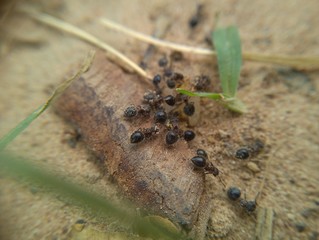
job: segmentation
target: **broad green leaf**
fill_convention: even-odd
[[[242,63],[241,43],[238,31],[235,26],[229,26],[231,27],[216,29],[213,33],[213,41],[217,55],[219,74],[221,82],[224,97],[235,97],[236,95],[238,84],[240,71]]]
[[[6,135],[0,139],[0,151],[3,149],[12,141],[22,132],[38,117],[51,105],[54,100],[64,92],[66,88],[68,88],[74,79],[76,79],[82,74],[87,71],[88,71],[89,67],[90,67],[94,57],[94,53],[92,52],[87,58],[81,69],[70,78],[65,81],[58,86],[53,93],[45,103],[39,107],[22,121]]]

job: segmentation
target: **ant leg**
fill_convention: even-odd
[[[220,175],[219,177],[218,175],[219,180],[222,184],[224,186],[224,190],[226,190],[226,186],[225,182]]]

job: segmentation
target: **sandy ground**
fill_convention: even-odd
[[[318,72],[300,72],[277,66],[245,62],[238,95],[246,103],[250,110],[248,114],[238,117],[212,102],[207,101],[199,126],[195,130],[199,136],[194,144],[205,148],[220,168],[227,185],[236,185],[247,193],[247,199],[253,199],[256,195],[263,178],[266,177],[265,185],[258,202],[259,208],[273,209],[275,213],[273,239],[318,239],[319,217],[319,161],[319,106],[319,77]],[[97,1],[89,5],[85,1],[28,1],[27,5],[32,6],[72,23],[103,39],[138,62],[146,49],[146,45],[116,33],[105,30],[96,20],[100,17],[107,17],[149,35],[153,32],[156,18],[161,15],[167,16],[172,24],[164,39],[196,46],[208,47],[204,39],[214,26],[214,14],[220,11],[223,24],[235,23],[239,27],[242,40],[243,49],[256,52],[319,55],[318,0],[274,1],[203,1],[205,5],[203,19],[195,30],[190,30],[187,23],[195,11],[197,5],[192,1]],[[52,89],[71,72],[93,47],[73,37],[36,23],[21,14],[12,13],[8,16],[2,29],[1,40],[0,136],[6,133],[46,99]],[[8,179],[1,174],[0,204],[1,208],[0,229],[2,239],[42,239],[66,239],[73,223],[82,217],[98,228],[108,231],[116,229],[114,221],[100,225],[96,219],[58,196],[47,195],[45,190]],[[67,144],[72,128],[50,110],[35,122],[21,135],[8,148],[62,174],[77,182],[113,199],[118,197],[118,189],[101,172],[94,163],[94,158],[80,141],[74,149]],[[207,182],[215,208],[212,227],[227,239],[253,239],[256,226],[256,216],[247,215],[235,204],[228,201],[225,193],[215,179],[209,178]],[[263,151],[244,161],[231,157],[240,146],[251,146],[258,138],[266,144]],[[201,73],[216,75],[209,60],[192,56],[185,56],[194,66],[194,75]]]

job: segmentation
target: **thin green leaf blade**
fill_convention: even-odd
[[[7,144],[8,144],[12,141],[22,132],[41,114],[42,110],[44,105],[41,106],[28,116],[22,121],[14,128],[7,134],[2,138],[0,140],[0,151],[4,148],[5,148]]]
[[[201,92],[192,92],[181,88],[177,88],[176,91],[179,93],[190,96],[204,97],[209,98],[215,100],[220,100],[222,98],[221,94],[217,93]]]
[[[242,63],[242,59],[241,44],[238,29],[234,26],[229,26],[231,27],[217,29],[213,33],[213,40],[217,55],[219,74],[221,82],[224,97],[235,97],[236,95],[238,84],[240,71]]]
[[[240,113],[242,114],[247,112],[247,108],[243,102],[237,98],[223,98],[222,101],[225,107],[234,112]]]
[[[63,93],[70,85],[73,81],[73,80],[78,78],[79,76],[87,71],[91,65],[95,54],[95,52],[90,52],[90,53],[83,64],[83,65],[80,70],[76,72],[73,76],[68,79],[60,84],[55,90],[45,103],[38,108],[24,119],[19,124],[3,137],[0,140],[0,151],[3,149],[21,133],[38,117],[51,105],[53,101]]]

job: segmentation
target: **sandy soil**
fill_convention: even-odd
[[[259,209],[273,209],[275,213],[273,239],[318,239],[319,217],[319,161],[319,106],[319,77],[318,72],[302,72],[282,67],[245,62],[243,68],[238,96],[249,106],[250,112],[240,117],[230,113],[215,103],[205,100],[200,125],[194,129],[198,135],[194,145],[207,149],[211,159],[218,165],[228,186],[235,185],[247,193],[247,199],[254,199],[259,189],[262,179],[266,177],[266,182],[258,201]],[[214,26],[214,14],[220,11],[223,24],[235,23],[239,27],[242,40],[243,49],[256,52],[319,55],[318,38],[318,16],[319,2],[314,0],[280,1],[205,1],[203,18],[196,29],[190,30],[187,23],[195,11],[197,5],[191,1],[114,1],[96,1],[92,4],[76,0],[56,1],[28,1],[27,5],[32,6],[72,23],[107,41],[111,45],[122,51],[135,61],[139,62],[147,46],[124,36],[104,29],[96,20],[100,17],[107,17],[142,32],[150,34],[154,31],[155,20],[163,14],[172,23],[164,39],[196,46],[208,47],[204,39]],[[1,42],[0,135],[4,134],[49,97],[49,92],[71,72],[93,47],[75,38],[39,24],[20,14],[11,13],[2,26]],[[0,227],[1,239],[47,239],[66,239],[69,231],[76,220],[85,218],[94,227],[108,231],[117,231],[116,223],[108,221],[102,224],[87,213],[69,203],[59,196],[46,195],[46,190],[27,184],[18,183],[1,175],[0,205],[1,209]],[[118,199],[119,192],[107,175],[103,175],[94,162],[94,158],[81,142],[72,148],[68,143],[73,129],[52,111],[48,111],[35,122],[7,148],[65,175],[77,182],[113,199]],[[247,215],[238,205],[229,201],[220,183],[213,178],[207,178],[207,187],[211,192],[214,207],[211,228],[226,239],[254,239],[256,216]],[[215,91],[219,90],[216,72],[208,59],[185,55],[187,65],[192,64],[193,68],[183,70],[182,64],[178,68],[192,77],[202,73],[212,76]],[[235,150],[243,146],[251,146],[259,139],[265,144],[263,151],[244,161],[233,158]],[[157,73],[154,64],[163,52],[158,52],[153,59],[151,74]]]

